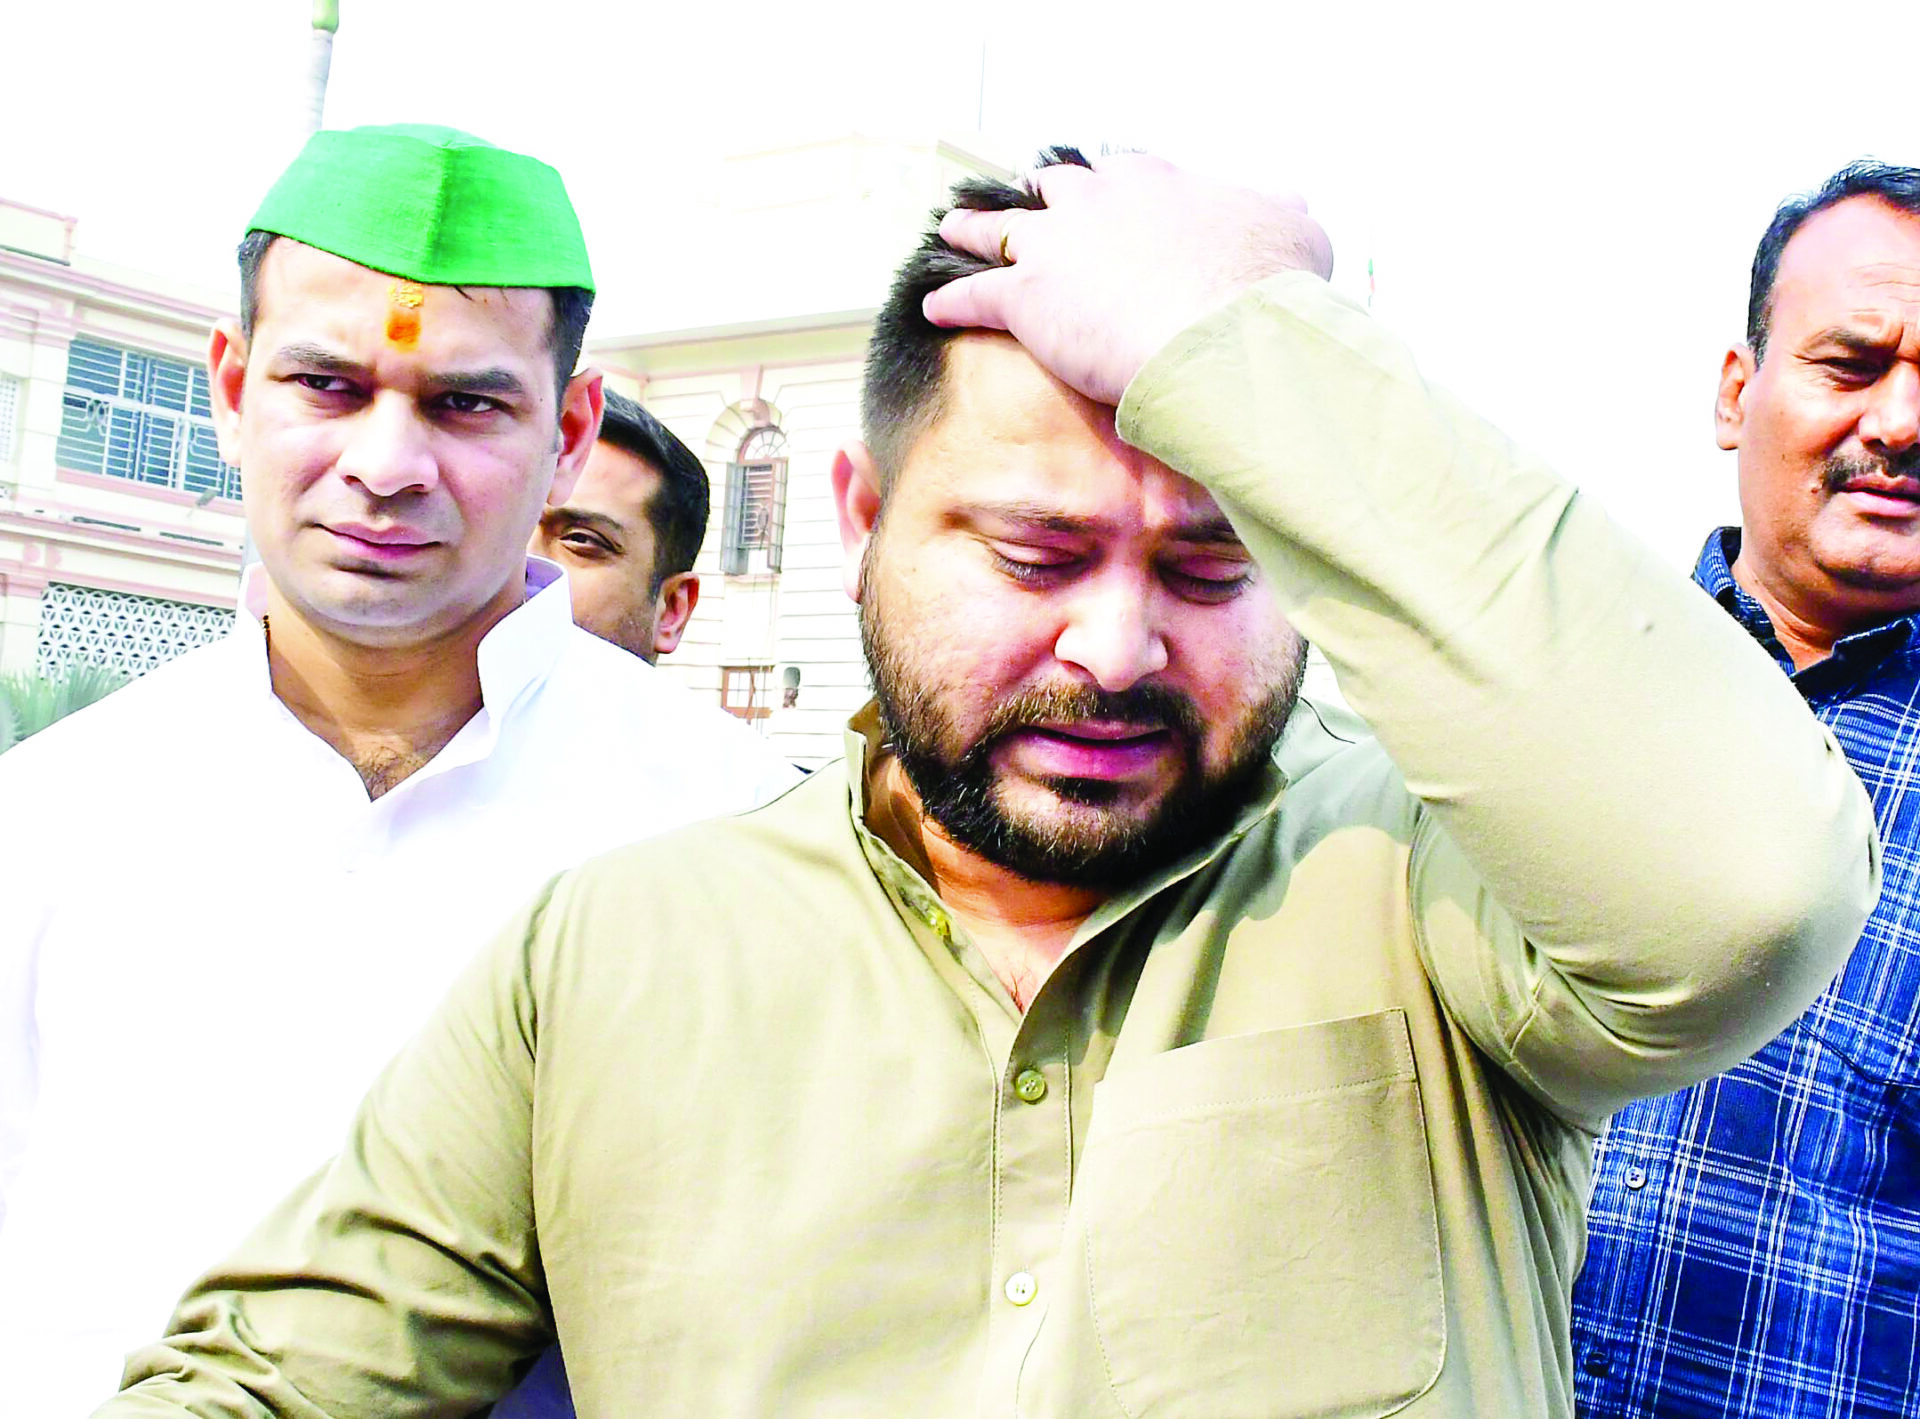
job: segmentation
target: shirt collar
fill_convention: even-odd
[[[848,721],[844,736],[852,820],[866,855],[883,884],[901,896],[916,915],[924,915],[935,894],[923,878],[868,827],[868,788],[873,771],[887,752],[876,701],[870,701]],[[1263,783],[1229,830],[1101,904],[1074,934],[1074,946],[1087,941],[1156,895],[1207,866],[1276,807],[1289,776],[1278,761],[1269,767]],[[1287,765],[1297,775],[1307,764]]]
[[[495,725],[548,676],[566,644],[572,625],[570,590],[563,568],[546,559],[531,555],[525,558],[526,600],[490,629],[477,648],[483,705]],[[270,690],[262,628],[269,578],[263,565],[255,563],[244,571],[234,634],[255,642],[262,685]]]
[[[1778,662],[1791,673],[1791,660],[1777,638],[1770,620],[1761,604],[1739,585],[1730,568],[1737,558],[1740,544],[1740,528],[1723,526],[1710,534],[1696,563],[1693,579],[1716,600]]]
[[[1721,527],[1709,535],[1694,569],[1694,580],[1737,620],[1806,693],[1833,686],[1836,682],[1847,681],[1883,662],[1888,656],[1910,644],[1920,628],[1920,611],[1853,633],[1837,642],[1829,658],[1796,672],[1762,605],[1737,582],[1731,569],[1741,546],[1741,528]]]
[[[1733,561],[1737,559],[1741,537],[1740,528],[1729,526],[1716,529],[1707,538],[1694,570],[1694,581],[1745,624],[1753,615],[1766,622],[1764,610],[1737,582],[1731,570]]]
[[[526,559],[526,600],[488,632],[477,649],[483,701],[490,717],[497,722],[518,702],[546,679],[564,649],[573,626],[569,586],[563,570],[551,561],[530,555]]]

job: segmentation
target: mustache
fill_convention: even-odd
[[[984,746],[1009,733],[1038,725],[1062,726],[1076,723],[1118,720],[1168,732],[1195,743],[1203,736],[1204,724],[1195,706],[1187,697],[1162,685],[1145,684],[1112,693],[1093,686],[1061,686],[1037,687],[1020,692],[998,705],[990,716],[977,742]]]
[[[1920,443],[1902,450],[1891,457],[1874,457],[1851,453],[1836,453],[1828,458],[1822,471],[1822,480],[1825,490],[1830,493],[1842,491],[1851,481],[1864,477],[1903,478],[1920,479]]]

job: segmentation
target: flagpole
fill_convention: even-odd
[[[322,126],[330,70],[333,41],[339,25],[339,0],[314,0],[312,11],[311,58],[307,131],[310,135]]]
[[[313,0],[311,15],[310,60],[305,129],[309,136],[322,126],[331,65],[333,42],[339,26],[339,0]],[[247,571],[260,560],[249,526],[243,526],[240,575],[243,587]]]

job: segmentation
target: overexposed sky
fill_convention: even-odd
[[[1712,448],[1709,403],[1722,349],[1740,333],[1750,252],[1777,201],[1860,154],[1920,164],[1920,2],[1749,4],[1227,4],[827,4],[654,7],[583,0],[344,0],[326,119],[331,126],[406,120],[445,122],[538,154],[561,169],[581,211],[603,293],[595,329],[605,335],[684,325],[702,287],[727,280],[675,226],[720,153],[842,133],[967,135],[980,119],[995,149],[1015,155],[1055,140],[1135,145],[1254,184],[1303,190],[1335,239],[1339,284],[1363,293],[1369,256],[1377,274],[1376,312],[1409,340],[1426,371],[1582,483],[1671,559],[1688,560],[1708,525],[1734,516],[1731,459]],[[226,288],[236,235],[302,134],[308,62],[308,0],[68,0],[9,6],[0,19],[0,195],[77,216],[86,253]],[[761,260],[803,274],[837,235],[797,224],[767,230]]]

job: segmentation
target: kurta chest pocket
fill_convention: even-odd
[[[1424,1128],[1405,1014],[1396,1011],[1203,1042],[1113,1072],[1098,1087],[1076,1188],[1092,1323],[1115,1398],[1131,1416],[1357,1419],[1391,1413],[1436,1381],[1444,1352],[1444,1315],[1435,1207]]]

